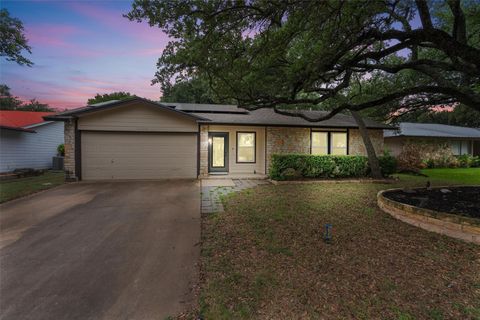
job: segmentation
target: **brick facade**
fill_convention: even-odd
[[[75,120],[65,121],[64,130],[64,141],[65,151],[64,162],[65,178],[68,180],[76,180],[75,169],[76,169],[75,158]]]
[[[209,145],[208,138],[208,125],[201,125],[200,128],[200,171],[200,176],[207,176],[208,174],[208,149]]]
[[[366,155],[366,151],[364,143],[362,138],[358,129],[349,129],[349,155]],[[377,155],[381,155],[383,153],[384,145],[383,130],[369,130],[369,135]]]
[[[272,154],[286,154],[291,153],[310,154],[310,128],[282,127],[267,127],[266,142],[266,152],[267,172],[270,165]]]

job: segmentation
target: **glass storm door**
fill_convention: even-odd
[[[209,133],[209,172],[228,172],[228,133]]]

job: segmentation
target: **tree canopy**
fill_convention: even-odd
[[[29,66],[33,65],[33,62],[26,58],[21,52],[24,50],[31,54],[31,48],[28,44],[26,37],[25,38],[23,23],[17,18],[11,17],[6,9],[0,9],[0,56],[5,57],[9,61],[13,61],[21,65],[25,65]]]
[[[163,93],[160,101],[167,102],[195,103],[215,103],[217,102],[213,94],[210,89],[208,82],[202,79],[194,78],[187,81],[175,83],[173,86],[169,84],[161,89]]]
[[[159,59],[154,81],[166,87],[169,83],[186,81],[196,76],[205,77],[216,95],[224,99],[235,99],[241,105],[249,108],[272,107],[278,112],[297,115],[313,121],[323,120],[345,110],[357,111],[373,107],[380,107],[392,111],[425,108],[434,105],[452,105],[458,102],[480,111],[480,4],[474,0],[453,0],[432,2],[419,0],[310,1],[265,1],[261,0],[241,1],[207,1],[187,0],[180,2],[164,0],[135,0],[132,9],[126,16],[133,21],[148,21],[150,25],[159,27],[172,39]],[[330,116],[312,119],[303,113],[287,112],[284,108],[312,108],[331,109]]]
[[[480,111],[475,110],[464,105],[460,104],[452,110],[447,110],[437,111],[433,110],[425,112],[424,110],[418,110],[407,113],[400,114],[395,120],[397,122],[408,122],[429,123],[433,123],[451,125],[459,126],[480,128]]]
[[[87,104],[90,105],[94,104],[108,101],[113,100],[121,100],[133,97],[135,97],[136,96],[128,92],[118,91],[120,92],[114,92],[106,94],[99,94],[97,93],[94,98],[88,99]]]

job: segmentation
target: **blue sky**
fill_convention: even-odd
[[[131,1],[9,1],[1,0],[1,6],[9,11],[11,16],[19,18],[24,24],[26,35],[32,48],[32,55],[25,55],[35,63],[33,67],[20,66],[13,62],[9,62],[4,59],[0,61],[0,68],[1,83],[7,84],[11,89],[12,94],[26,100],[34,98],[58,108],[71,108],[85,105],[86,101],[97,93],[108,93],[114,91],[126,91],[151,99],[158,99],[161,94],[158,86],[151,86],[150,82],[156,70],[156,62],[168,41],[167,37],[160,29],[130,21],[121,15],[129,11]]]

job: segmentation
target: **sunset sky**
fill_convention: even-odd
[[[18,18],[24,23],[27,38],[32,49],[32,55],[26,53],[26,57],[35,63],[33,67],[20,66],[13,62],[9,62],[2,58],[0,62],[0,82],[9,85],[12,94],[24,100],[35,98],[42,102],[61,109],[79,107],[85,105],[87,100],[97,93],[107,93],[115,91],[128,91],[139,96],[158,100],[161,94],[158,85],[154,86],[150,84],[156,70],[156,62],[169,39],[160,29],[130,21],[121,15],[129,11],[131,1],[21,1],[9,1],[1,0],[0,5],[8,10],[11,16]]]

